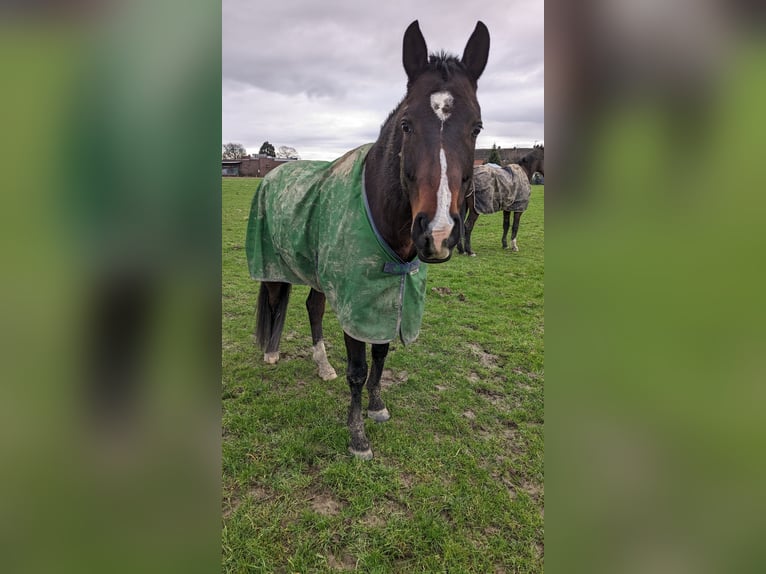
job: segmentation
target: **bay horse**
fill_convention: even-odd
[[[464,222],[464,230],[458,245],[458,252],[473,256],[475,255],[471,248],[471,234],[479,215],[475,203],[475,194],[468,194],[460,213],[468,216],[463,215]],[[544,146],[536,146],[518,160],[518,165],[522,170],[531,184],[533,175],[537,172],[544,176]],[[503,232],[501,244],[504,250],[508,248],[507,238],[510,225],[510,217],[513,212],[513,219],[511,241],[511,247],[514,252],[520,251],[516,240],[523,210],[503,210]],[[502,169],[510,170],[510,165]]]
[[[343,329],[347,358],[346,376],[351,395],[348,419],[351,455],[368,461],[373,455],[364,427],[361,402],[365,381],[369,397],[367,416],[380,423],[391,417],[381,397],[380,381],[390,342],[399,337],[406,344],[416,339],[422,318],[427,263],[446,263],[458,241],[461,227],[460,207],[471,184],[476,139],[482,127],[480,107],[476,96],[477,82],[487,64],[490,36],[484,23],[478,21],[460,58],[443,52],[430,55],[416,19],[404,32],[402,60],[407,79],[406,95],[386,119],[375,142],[349,152],[334,162],[294,161],[278,167],[263,179],[253,199],[246,241],[246,249],[251,278],[262,281],[258,298],[255,340],[264,351],[264,362],[276,364],[291,284],[305,284],[311,287],[306,303],[313,342],[312,354],[321,378],[328,381],[338,376],[328,361],[323,339],[322,319],[328,299]],[[367,344],[371,344],[372,365],[368,373]]]

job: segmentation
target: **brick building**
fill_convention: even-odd
[[[234,160],[230,160],[222,159],[222,176],[245,177],[263,177],[270,171],[283,163],[296,160],[290,159],[278,159],[270,156],[258,154],[253,154],[248,157]]]

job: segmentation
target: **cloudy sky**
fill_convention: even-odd
[[[485,127],[476,144],[483,149],[495,143],[504,148],[544,142],[544,73],[543,0],[492,0],[477,2],[457,2],[453,0],[328,0],[320,3],[315,0],[223,0],[222,142],[240,142],[252,153],[256,153],[264,141],[294,147],[303,159],[334,159],[355,146],[377,139],[381,124],[404,95],[407,80],[401,62],[402,36],[409,23],[417,18],[430,52],[444,50],[460,56],[477,20],[482,20],[490,30],[491,41],[488,65],[479,81],[478,95]]]

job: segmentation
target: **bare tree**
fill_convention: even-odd
[[[286,146],[280,146],[276,153],[276,158],[289,159],[300,159],[296,149],[292,147]]]
[[[222,145],[222,159],[241,159],[247,156],[247,152],[245,148],[242,144],[230,142]]]

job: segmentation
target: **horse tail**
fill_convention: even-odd
[[[292,286],[288,283],[270,283],[262,282],[256,306],[256,323],[255,336],[258,346],[262,349],[272,353],[278,349],[285,321],[287,307]]]

